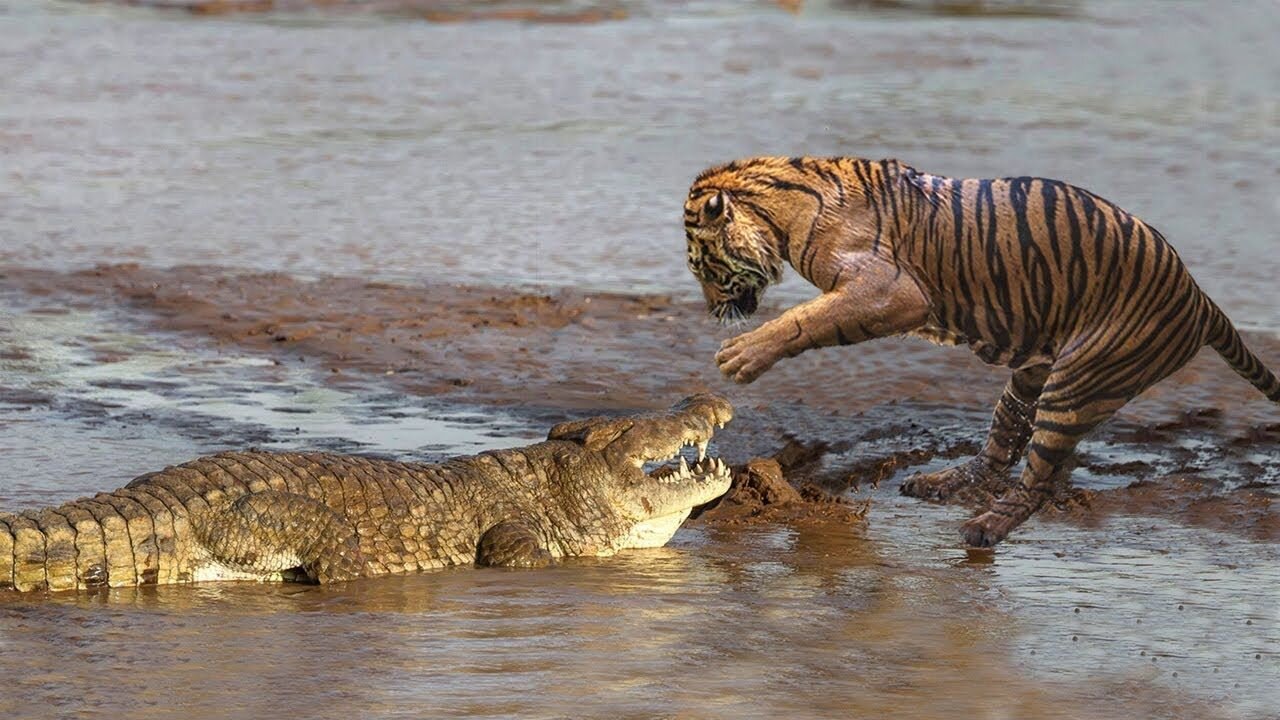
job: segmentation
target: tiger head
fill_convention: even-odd
[[[685,204],[684,213],[688,268],[700,282],[707,305],[708,312],[722,322],[731,322],[748,317],[756,311],[763,293],[770,284],[778,282],[782,276],[783,261],[777,248],[772,244],[768,230],[763,221],[746,205],[735,203],[730,192],[721,188],[701,188],[696,183]]]

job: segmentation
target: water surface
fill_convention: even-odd
[[[463,569],[324,587],[237,584],[109,590],[97,593],[0,597],[0,712],[37,716],[90,708],[107,716],[170,717],[179,700],[185,712],[244,718],[295,712],[311,717],[705,717],[848,716],[932,718],[941,716],[1104,717],[1117,707],[1140,715],[1266,717],[1275,705],[1280,669],[1280,551],[1276,546],[1149,516],[1113,517],[1092,528],[1034,519],[994,554],[965,553],[954,534],[965,510],[931,506],[895,495],[906,468],[853,495],[874,502],[866,525],[691,525],[663,549],[566,562],[545,571]],[[144,333],[142,324],[109,309],[51,307],[44,299],[11,297],[0,342],[0,447],[6,474],[0,506],[14,508],[54,503],[123,484],[135,474],[226,448],[331,449],[416,460],[532,442],[546,430],[534,416],[423,405],[418,399],[390,393],[372,377],[329,386],[319,370],[273,365],[190,337]],[[948,419],[920,434],[861,441],[830,457],[835,465],[907,450],[928,435],[969,436],[986,411],[920,408],[907,403],[880,413]],[[1142,447],[1108,442],[1101,461],[1142,457]],[[1078,479],[1093,488],[1123,485],[1126,476],[1100,471]],[[1206,450],[1213,472],[1235,472]],[[1155,471],[1188,459],[1152,459]],[[942,457],[918,469],[941,468]]]
[[[1280,328],[1274,230],[1280,217],[1280,55],[1272,51],[1280,25],[1275,3],[1057,3],[809,2],[795,15],[766,2],[636,0],[612,4],[629,14],[626,20],[576,25],[518,22],[432,23],[402,12],[320,12],[202,17],[101,4],[0,2],[0,131],[0,262],[75,268],[106,260],[137,260],[163,266],[183,262],[304,271],[696,292],[683,264],[680,206],[692,177],[706,165],[752,154],[893,156],[935,173],[962,176],[1041,175],[1069,180],[1108,197],[1162,229],[1212,296],[1246,327]],[[812,292],[795,281],[782,294],[792,299]],[[553,11],[583,3],[536,3]]]

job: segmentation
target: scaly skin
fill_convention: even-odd
[[[710,458],[686,472],[670,467],[645,475],[643,462],[671,458],[686,444],[704,444],[733,415],[730,404],[716,395],[698,395],[683,400],[666,413],[570,422],[553,427],[547,441],[519,449],[493,451],[436,464],[406,463],[324,453],[226,452],[139,477],[121,489],[52,508],[0,515],[0,587],[23,591],[64,590],[237,579],[328,582],[470,564],[537,567],[564,556],[608,555],[624,548],[663,545],[694,506],[708,502],[729,489],[729,474],[723,463]]]

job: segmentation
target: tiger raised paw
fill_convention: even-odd
[[[996,408],[988,437],[978,457],[955,469],[913,478],[902,486],[906,494],[942,500],[969,483],[1002,478],[1027,453],[1027,467],[990,508],[964,524],[961,534],[970,546],[995,545],[1042,506],[1054,479],[1066,479],[1078,441],[1136,395],[1186,364],[1206,343],[1271,400],[1280,402],[1280,382],[1245,346],[1233,324],[1200,289],[1161,233],[1113,204],[1081,188],[1042,178],[956,179],[922,173],[896,160],[758,157],[714,167],[697,176],[684,207],[689,268],[700,281],[710,314],[728,322],[752,315],[768,285],[778,282],[787,263],[823,293],[724,343],[714,359],[722,372],[737,382],[750,383],[782,359],[818,347],[853,344],[887,335],[912,334],[944,345],[966,344],[985,362],[1014,370]]]

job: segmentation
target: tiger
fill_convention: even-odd
[[[779,361],[815,348],[850,345],[885,336],[912,335],[945,345],[966,345],[985,363],[1013,370],[997,402],[985,442],[976,456],[956,466],[907,478],[900,488],[904,495],[940,501],[977,482],[1001,488],[997,498],[960,527],[965,544],[991,548],[1040,509],[1058,483],[1068,482],[1078,442],[1134,397],[1183,366],[1206,344],[1269,399],[1280,403],[1280,382],[1245,345],[1231,321],[1199,287],[1161,232],[1114,204],[1082,188],[1046,178],[959,179],[925,173],[893,158],[875,161],[853,157],[753,157],[711,167],[696,176],[684,206],[688,267],[699,282],[710,314],[724,322],[740,321],[755,312],[766,289],[779,281],[787,264],[822,293],[721,344],[714,360],[720,371],[737,383],[751,383]],[[1026,464],[1015,482],[1009,472],[1026,454]]]

